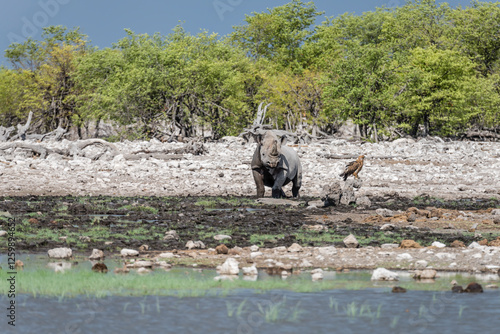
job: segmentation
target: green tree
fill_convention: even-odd
[[[255,12],[250,15],[245,16],[245,24],[233,27],[234,31],[229,37],[236,45],[240,46],[247,51],[250,56],[255,59],[264,58],[270,59],[285,67],[298,65],[303,60],[300,49],[302,44],[311,36],[312,32],[310,28],[314,23],[317,16],[322,15],[324,12],[318,12],[313,2],[309,2],[305,3],[299,0],[294,0],[287,4],[270,9],[266,12],[259,13]]]

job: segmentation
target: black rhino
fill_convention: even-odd
[[[257,142],[257,147],[254,153],[251,165],[253,176],[256,184],[257,192],[257,197],[263,197],[265,192],[264,186],[272,187],[272,197],[276,198],[287,197],[281,188],[292,181],[292,194],[294,198],[299,198],[299,190],[301,186],[302,178],[302,167],[298,155],[294,149],[283,145],[287,139],[284,135],[280,140],[273,131],[267,131],[264,135],[257,135],[255,138]]]

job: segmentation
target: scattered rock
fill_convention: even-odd
[[[354,183],[352,179],[345,181],[342,190],[342,194],[340,199],[340,203],[344,205],[348,205],[352,203],[355,203],[356,200],[354,190]]]
[[[403,240],[400,245],[399,247],[403,249],[414,248],[421,248],[420,244],[419,244],[413,240]]]
[[[20,260],[16,260],[15,263],[15,268],[19,269],[23,269],[24,265],[24,263]]]
[[[142,267],[138,269],[137,268],[137,273],[140,274],[147,274],[153,271],[150,269],[144,268],[146,267]]]
[[[321,269],[315,269],[311,271],[312,279],[314,281],[322,280],[324,276],[323,274],[323,270]]]
[[[324,204],[325,207],[330,206],[338,206],[340,202],[340,200],[342,196],[342,191],[340,181],[337,181],[333,183],[332,184],[323,186],[323,192],[321,196],[321,200],[325,203]]]
[[[413,259],[413,257],[408,253],[401,253],[403,254],[398,254],[396,258],[399,261],[405,261],[403,260],[409,261]]]
[[[252,260],[253,259],[254,259],[263,255],[263,253],[259,251],[260,252],[251,252],[250,256]]]
[[[48,254],[49,258],[64,259],[70,258],[72,255],[72,250],[69,248],[56,248],[48,250]]]
[[[424,270],[416,270],[413,276],[414,279],[432,279],[436,278],[437,274],[437,271],[432,269],[426,269]]]
[[[129,268],[152,268],[153,264],[153,262],[152,261],[140,260],[126,265],[128,269]]]
[[[257,252],[259,250],[259,246],[255,245],[251,245],[253,246],[250,246],[250,251],[253,252]]]
[[[486,285],[485,288],[490,289],[498,289],[499,287],[498,285],[494,284],[488,284],[490,285]]]
[[[480,240],[479,243],[478,241],[479,245],[484,246],[488,246],[488,240],[486,239],[482,239],[484,240]]]
[[[473,283],[469,283],[466,288],[463,292],[474,293],[482,293],[483,291],[483,289],[481,285],[475,282],[471,282]]]
[[[231,240],[232,238],[231,236],[225,235],[218,235],[214,236],[214,239],[218,241],[224,240],[226,239]]]
[[[37,224],[39,223],[38,219],[34,218],[30,218],[29,220],[28,218],[28,222],[31,224]]]
[[[149,249],[149,245],[144,244],[143,246],[142,244],[139,248],[139,251],[142,252],[148,251]]]
[[[303,251],[303,247],[296,243],[293,243],[289,248],[288,246],[287,251],[290,252],[301,252]]]
[[[373,281],[381,280],[382,281],[395,281],[399,280],[399,278],[397,274],[388,270],[384,268],[378,268],[373,271],[373,273],[371,279]]]
[[[317,232],[328,232],[328,227],[323,225],[318,224],[316,225],[309,225],[305,224],[301,227],[304,229]]]
[[[406,289],[398,286],[394,286],[392,289],[392,293],[406,293],[407,291]]]
[[[434,242],[430,245],[437,248],[445,248],[446,246],[445,244],[437,241]]]
[[[487,244],[491,247],[500,247],[500,237],[496,237],[498,238],[488,243],[490,244]]]
[[[326,247],[318,247],[317,249],[319,253],[320,254],[324,256],[325,256],[329,257],[337,254],[337,249],[333,246],[328,246]]]
[[[366,196],[362,196],[356,199],[356,205],[361,208],[369,208],[371,205],[371,200]]]
[[[243,275],[248,275],[250,276],[254,275],[258,275],[258,271],[255,265],[255,264],[249,267],[243,267],[242,269]]]
[[[229,248],[228,255],[240,255],[242,253],[243,249],[240,247],[236,246],[234,247],[230,249]]]
[[[95,263],[92,267],[92,271],[100,273],[106,273],[108,272],[108,268],[107,267],[104,263],[98,262],[99,263]]]
[[[227,246],[225,244],[222,244],[218,245],[215,249],[216,253],[219,254],[228,254],[229,250]]]
[[[380,208],[376,210],[376,212],[377,214],[383,217],[390,217],[394,216],[394,212],[391,210],[384,208]]]
[[[87,236],[79,236],[79,241],[84,242],[91,242],[91,238]]]
[[[464,243],[462,241],[458,240],[454,240],[450,245],[450,247],[460,248],[464,248],[466,247]]]
[[[140,253],[136,250],[128,249],[126,249],[125,248],[120,251],[121,256],[125,257],[138,256],[139,254]]]
[[[180,238],[175,230],[171,230],[166,232],[164,237],[163,240],[177,240]]]
[[[185,247],[189,249],[205,249],[206,247],[202,241],[198,241],[194,242],[191,240],[190,240],[186,243]]]
[[[426,260],[419,260],[415,262],[415,267],[418,269],[425,269],[427,267],[428,263]]]
[[[399,244],[382,244],[381,247],[382,249],[386,249],[397,248],[399,247]]]
[[[349,248],[357,248],[359,245],[359,243],[353,234],[351,234],[345,238],[344,239],[343,241],[346,247]]]
[[[104,253],[102,250],[97,249],[93,249],[93,250],[90,256],[89,255],[89,260],[98,260],[96,261],[103,260],[105,258]]]
[[[165,253],[160,253],[159,256],[161,258],[172,258],[176,256],[171,252],[163,252]]]
[[[380,230],[385,231],[391,231],[395,229],[395,225],[391,224],[385,224],[380,227]]]
[[[232,258],[228,258],[222,265],[218,266],[217,267],[216,269],[220,276],[221,275],[238,275],[239,273],[239,263],[236,259]]]

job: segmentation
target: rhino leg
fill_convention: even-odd
[[[257,197],[259,198],[264,197],[265,190],[264,185],[264,177],[262,173],[257,170],[252,170],[252,172],[256,186],[257,190]]]
[[[284,173],[282,172],[280,173],[279,173],[276,179],[272,188],[272,197],[275,198],[286,198],[286,196],[282,188],[286,181],[286,177]]]
[[[292,194],[294,198],[298,198],[300,197],[299,193],[300,187],[301,189],[302,177],[302,169],[300,163],[299,165],[297,174],[295,177],[292,181]]]

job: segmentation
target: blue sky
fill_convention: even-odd
[[[232,26],[242,24],[246,14],[265,11],[270,8],[286,4],[288,0],[185,0],[179,1],[161,0],[9,0],[0,0],[0,64],[8,65],[3,56],[5,49],[13,42],[24,41],[27,37],[40,38],[41,27],[51,25],[63,25],[69,28],[80,27],[81,31],[89,36],[92,44],[101,48],[109,47],[125,35],[124,29],[129,28],[135,32],[152,34],[156,32],[167,35],[181,20],[186,31],[194,33],[204,30],[225,35],[232,31]],[[359,14],[383,6],[393,7],[404,5],[405,0],[352,0],[348,1],[332,0],[316,0],[315,3],[319,11],[325,11],[325,16],[335,16],[348,12]],[[470,4],[470,0],[448,0],[450,6],[466,6]]]

